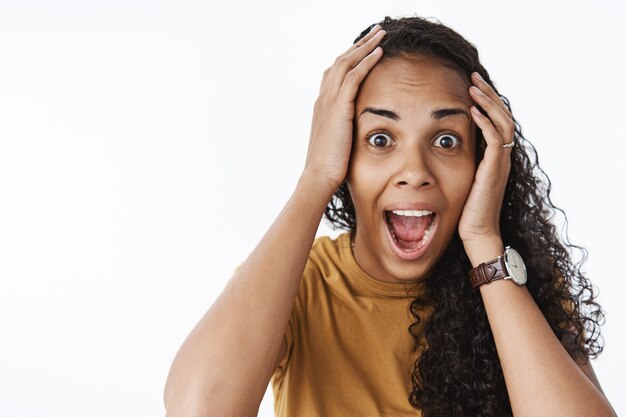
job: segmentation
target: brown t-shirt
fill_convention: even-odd
[[[350,233],[344,233],[333,240],[328,237],[317,238],[313,245],[296,298],[285,336],[287,353],[272,377],[276,417],[380,416],[421,416],[420,412],[408,403],[413,365],[420,352],[415,350],[415,343],[407,328],[415,321],[409,310],[410,303],[424,288],[424,284],[389,283],[377,280],[363,271],[354,259],[350,243]],[[418,330],[422,334],[426,322],[433,310],[429,308],[421,310],[422,321]]]

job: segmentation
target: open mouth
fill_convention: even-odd
[[[384,212],[385,219],[390,243],[396,255],[404,259],[418,259],[428,248],[438,224],[438,217],[436,213],[426,210],[395,210]]]

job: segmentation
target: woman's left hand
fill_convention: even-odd
[[[484,156],[479,165],[467,200],[464,207],[458,226],[459,234],[467,250],[468,245],[475,245],[479,242],[488,242],[501,241],[501,235],[499,227],[500,214],[511,164],[510,156],[512,147],[502,147],[514,140],[515,126],[511,113],[490,85],[485,82],[477,73],[473,73],[471,78],[474,85],[470,87],[470,97],[487,112],[488,118],[481,114],[475,106],[471,106],[472,118],[481,130],[487,145]]]

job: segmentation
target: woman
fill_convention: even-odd
[[[614,416],[587,358],[600,354],[599,328],[603,315],[591,292],[591,284],[572,261],[549,219],[554,209],[532,146],[523,137],[506,99],[498,94],[472,45],[447,26],[417,18],[388,19],[367,29],[325,72],[315,109],[305,167],[293,195],[258,246],[234,274],[226,288],[186,340],[175,358],[164,392],[168,415],[255,415],[270,378],[273,384],[277,415],[300,416],[362,415],[485,416],[563,415]],[[334,224],[350,231],[335,238],[314,238],[322,214]]]

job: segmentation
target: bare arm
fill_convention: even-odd
[[[165,400],[167,412],[183,411],[186,415],[188,406],[192,406],[192,414],[201,410],[209,415],[255,415],[275,366],[292,306],[322,213],[332,192],[322,190],[313,183],[302,179],[288,203],[257,247],[232,277],[223,292],[188,336],[175,358],[165,388]]]
[[[331,67],[325,71],[319,97],[316,102],[305,168],[294,193],[274,223],[248,258],[233,275],[222,293],[186,339],[175,357],[165,385],[164,400],[168,417],[249,416],[256,415],[270,378],[285,351],[283,338],[299,285],[323,211],[334,192],[345,177],[351,148],[355,98],[359,85],[380,57],[381,53],[370,54],[382,37],[378,27],[339,57]]]
[[[494,339],[514,417],[538,416],[563,417],[614,417],[615,413],[601,391],[599,384],[590,377],[592,373],[591,367],[582,368],[572,359],[551,328],[526,286],[518,286],[508,280],[500,280],[479,286],[480,293]],[[496,258],[505,252],[499,225],[502,204],[511,166],[511,145],[515,138],[514,124],[511,113],[490,85],[473,73],[472,80],[474,84],[469,90],[473,98],[487,112],[488,117],[471,109],[472,117],[483,133],[487,146],[484,156],[479,165],[459,223],[459,233],[468,256],[473,267]],[[475,88],[483,93],[477,94]]]
[[[525,286],[520,287],[503,279],[479,287],[492,331],[503,371],[513,413],[516,417],[531,416],[591,416],[614,417],[615,413],[602,391],[590,363],[585,366],[579,366],[569,355],[558,339]],[[491,245],[487,244],[468,253],[474,267],[504,253],[504,247],[500,241],[496,241]]]

